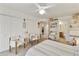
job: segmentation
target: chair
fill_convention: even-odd
[[[37,34],[32,34],[31,37],[31,45],[35,44],[33,43],[37,44],[40,38]]]
[[[24,49],[26,46],[27,45],[30,43],[30,34],[27,32],[25,32],[24,37]]]
[[[24,42],[23,43],[20,39],[20,37],[19,34],[16,38],[16,36],[9,37],[9,50],[11,53],[11,48],[13,48],[14,46],[15,50],[16,55],[18,51],[18,47],[21,46]]]

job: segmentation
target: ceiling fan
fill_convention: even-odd
[[[44,3],[47,5],[42,5],[42,6],[39,4],[37,3],[35,4],[38,9],[37,8],[36,12],[39,12],[40,15],[42,15],[46,13],[46,11],[45,10],[49,8],[53,7],[57,4],[48,4]]]

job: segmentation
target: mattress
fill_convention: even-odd
[[[54,41],[48,40],[46,40],[32,47],[26,52],[26,56],[71,56],[78,55],[78,51],[77,51],[75,46],[72,46],[64,44]]]

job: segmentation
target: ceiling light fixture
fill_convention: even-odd
[[[61,21],[59,21],[59,25],[62,25],[64,23]]]
[[[39,14],[43,15],[44,13],[45,15],[45,10],[43,9],[42,8],[39,12]]]

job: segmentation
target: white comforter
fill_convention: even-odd
[[[26,56],[70,56],[77,55],[77,50],[76,52],[75,47],[64,44],[53,41],[49,40],[46,40],[41,43],[35,46],[31,47],[28,51],[27,53],[26,51]]]

